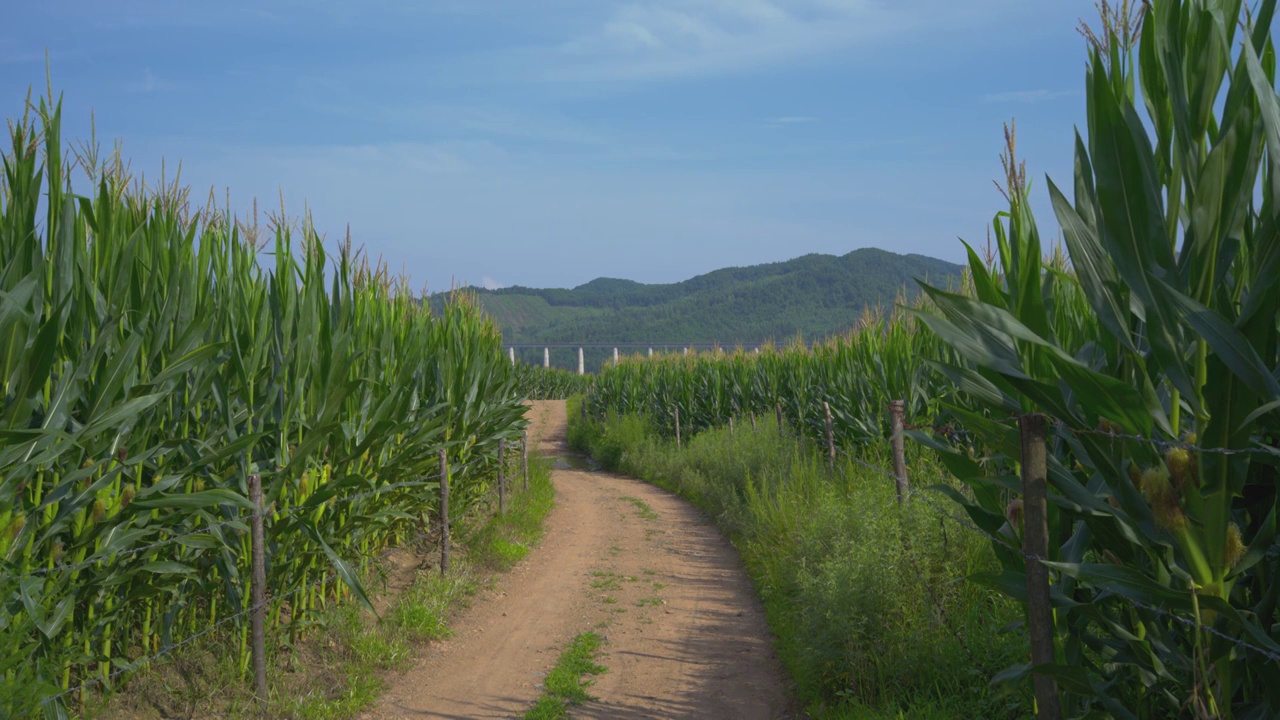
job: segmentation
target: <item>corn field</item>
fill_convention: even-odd
[[[269,622],[276,633],[298,633],[336,594],[363,597],[355,562],[427,528],[438,507],[438,450],[446,449],[453,467],[451,512],[459,515],[486,498],[498,441],[519,439],[524,424],[522,403],[496,327],[465,297],[457,297],[435,319],[401,283],[361,259],[348,243],[331,255],[311,228],[295,229],[278,217],[267,231],[235,221],[225,209],[193,209],[178,185],[149,189],[131,179],[119,155],[101,159],[92,148],[64,159],[59,104],[49,100],[11,125],[0,195],[0,604],[0,716],[65,715],[92,694],[114,687],[140,666],[137,661],[221,624],[239,643],[239,666],[246,672],[249,541],[246,478],[261,475],[265,502]],[[71,172],[82,172],[89,195],[71,193]],[[80,693],[65,692],[97,679]]]
[[[1280,548],[1277,527],[1280,408],[1280,101],[1275,90],[1274,0],[1247,7],[1239,0],[1155,0],[1147,4],[1101,4],[1101,23],[1083,30],[1090,49],[1086,81],[1088,127],[1075,138],[1074,200],[1050,179],[1046,184],[1067,252],[1046,254],[1029,202],[1030,186],[1010,128],[1005,156],[1007,210],[995,216],[991,258],[970,249],[966,283],[959,293],[927,287],[927,301],[810,352],[802,350],[623,362],[603,372],[590,395],[593,412],[640,412],[669,427],[675,408],[689,432],[782,405],[791,425],[816,436],[822,401],[829,401],[843,446],[870,449],[886,434],[884,404],[905,398],[914,439],[935,451],[969,492],[949,491],[992,545],[1003,569],[972,579],[1025,602],[1027,564],[1044,561],[1052,581],[1054,663],[1006,668],[995,682],[1027,682],[1034,673],[1056,680],[1065,716],[1077,718],[1280,718]],[[1049,558],[1023,556],[1018,415],[1046,414],[1050,421]]]
[[[521,396],[536,400],[558,400],[585,393],[592,386],[594,375],[579,375],[571,371],[555,368],[549,368],[517,362],[514,369],[517,391]]]
[[[887,436],[888,426],[884,411],[892,400],[904,399],[913,418],[937,415],[941,402],[955,390],[945,379],[930,371],[929,361],[950,359],[955,355],[937,336],[924,330],[905,308],[886,313],[865,310],[856,330],[809,347],[800,342],[782,347],[767,345],[758,352],[722,350],[627,357],[606,366],[591,388],[587,406],[596,417],[611,412],[646,414],[664,434],[674,435],[675,410],[679,411],[683,435],[726,424],[732,417],[744,422],[751,416],[774,416],[780,409],[784,423],[799,433],[816,439],[825,437],[824,401],[831,409],[835,434],[842,445],[853,446]]]

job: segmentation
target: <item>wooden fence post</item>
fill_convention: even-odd
[[[522,470],[524,489],[528,491],[529,485],[528,446],[528,431],[524,429],[522,439]]]
[[[584,352],[582,347],[578,347],[578,375],[585,375]]]
[[[905,401],[897,400],[890,403],[891,425],[891,439],[894,473],[896,480],[898,501],[901,505],[907,501],[909,483],[905,464],[904,429],[904,423]]]
[[[783,435],[783,418],[782,407],[780,401],[776,401],[775,406],[778,430],[779,435]]]
[[[550,368],[549,352],[549,348],[544,346],[544,368]]]
[[[756,416],[753,411],[750,415],[750,417],[753,433],[757,428]]]
[[[833,420],[828,401],[822,401],[825,417],[826,434],[828,449],[828,462],[829,470],[834,470],[836,458],[836,449],[834,439]]]
[[[449,569],[450,524],[448,503],[449,499],[449,484],[447,454],[443,447],[439,452],[440,476],[440,503],[441,525],[441,574],[447,573]]]
[[[678,451],[681,447],[681,431],[680,424],[679,411],[678,406],[674,408],[675,431],[676,441]]]
[[[1028,624],[1031,646],[1032,661],[1034,665],[1050,664],[1055,661],[1052,614],[1048,570],[1041,560],[1048,557],[1046,434],[1046,418],[1038,413],[1020,416],[1022,465],[1024,544],[1028,597]],[[1061,713],[1056,683],[1052,677],[1036,673],[1033,678],[1037,707],[1037,717],[1041,720],[1059,720]]]
[[[730,434],[732,439],[734,436],[734,421],[732,415],[728,419],[728,425]]]
[[[619,360],[619,351],[617,347],[613,347],[613,361],[616,366]]]
[[[265,622],[266,607],[265,594],[265,544],[261,479],[259,474],[251,474],[248,478],[249,499],[252,506],[251,517],[251,597],[252,609],[250,617],[252,644],[252,661],[254,673],[254,687],[255,697],[264,713],[267,711],[268,693],[266,677]]]
[[[498,467],[498,478],[499,512],[500,516],[505,515],[506,496],[505,479],[505,465],[506,453],[505,440],[500,439],[498,451],[499,462]]]

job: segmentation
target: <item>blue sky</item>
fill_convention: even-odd
[[[1045,173],[1070,188],[1072,128],[1084,122],[1085,47],[1076,20],[1095,16],[1091,0],[373,0],[356,3],[331,0],[198,3],[175,0],[48,0],[9,7],[0,35],[0,107],[7,118],[20,114],[28,85],[43,91],[47,49],[55,92],[65,93],[65,137],[86,139],[92,110],[100,141],[121,140],[135,170],[157,180],[162,159],[203,197],[212,187],[242,212],[258,197],[263,208],[278,207],[281,191],[291,215],[307,209],[330,238],[340,237],[349,222],[355,241],[434,292],[456,278],[466,283],[566,287],[604,276],[668,283],[721,267],[783,260],[811,252],[840,254],[868,246],[962,260],[961,237],[979,244],[1002,201],[991,180],[1001,176],[1002,123],[1016,117],[1020,152],[1028,165],[1043,233],[1055,231],[1045,197]]]

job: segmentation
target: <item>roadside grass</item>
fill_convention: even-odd
[[[523,481],[518,472],[514,472],[508,483],[508,506],[506,515],[500,518],[495,516],[472,531],[462,533],[462,543],[467,549],[468,558],[478,566],[505,572],[526,556],[531,548],[539,542],[544,531],[543,523],[554,504],[554,488],[550,481],[551,466],[546,459],[532,455],[529,459],[530,481],[528,490],[521,490]]]
[[[586,691],[592,682],[584,676],[601,674],[606,671],[605,667],[596,663],[595,658],[603,643],[603,639],[593,631],[577,635],[561,655],[556,664],[544,680],[543,693],[531,708],[523,715],[524,720],[557,720],[567,717],[567,709],[593,699]]]
[[[450,637],[449,616],[466,605],[493,572],[508,570],[541,539],[544,520],[555,502],[549,461],[530,455],[530,489],[525,492],[518,474],[509,488],[508,511],[504,517],[473,515],[458,521],[458,548],[446,577],[435,568],[410,570],[406,588],[395,593],[387,590],[394,569],[389,562],[375,564],[361,573],[366,588],[382,588],[386,607],[376,617],[354,600],[328,601],[333,605],[294,639],[268,635],[269,717],[302,720],[346,720],[371,707],[384,692],[386,672],[411,666],[418,643]],[[177,651],[170,660],[133,679],[124,692],[95,707],[86,708],[85,717],[127,718],[193,717],[244,718],[261,717],[252,696],[252,683],[235,660],[240,634],[234,629]],[[438,558],[438,547],[404,550],[432,560]]]
[[[898,718],[1021,717],[1030,700],[988,687],[994,673],[1024,658],[1028,651],[1021,635],[999,630],[1023,619],[1016,604],[965,578],[999,568],[986,542],[942,519],[935,510],[919,500],[899,508],[893,483],[848,461],[829,471],[819,449],[780,432],[771,419],[762,418],[755,430],[741,422],[733,435],[725,428],[706,431],[686,441],[683,450],[652,432],[642,417],[626,416],[583,422],[571,407],[568,437],[573,448],[588,452],[608,469],[639,477],[686,497],[713,519],[738,548],[766,610],[779,653],[811,715],[824,720],[893,720]],[[923,452],[910,458],[911,480],[916,487],[955,483]],[[961,516],[964,512],[940,495],[934,496]]]

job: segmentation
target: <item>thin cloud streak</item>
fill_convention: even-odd
[[[470,83],[580,85],[615,90],[637,83],[722,76],[813,61],[842,51],[879,48],[909,36],[988,24],[992,17],[1019,10],[1019,0],[971,0],[962,4],[947,0],[921,0],[909,6],[886,0],[657,0],[645,3],[615,2],[582,2],[578,15],[593,18],[575,28],[557,28],[568,35],[557,41],[532,43],[452,58],[449,64],[418,68],[420,81],[429,85],[456,85],[464,78]]]

